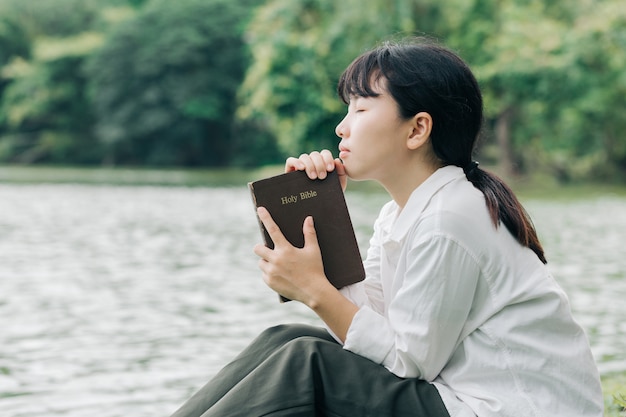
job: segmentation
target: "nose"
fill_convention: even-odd
[[[349,133],[346,121],[347,116],[342,119],[342,121],[335,127],[335,132],[338,137],[343,138],[347,137],[348,133]]]

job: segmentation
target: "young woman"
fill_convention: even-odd
[[[328,330],[299,325],[279,326],[266,331],[173,415],[178,416],[379,416],[488,416],[599,417],[603,415],[600,381],[585,334],[571,316],[567,297],[547,271],[543,250],[531,221],[510,188],[471,159],[482,121],[482,97],[477,83],[468,66],[450,50],[430,42],[416,41],[387,43],[358,57],[339,78],[338,94],[348,105],[348,113],[335,130],[340,140],[338,160],[325,150],[287,159],[286,171],[305,170],[311,178],[325,178],[328,171],[337,170],[345,189],[346,179],[379,181],[393,199],[379,212],[365,262],[367,280],[337,291],[325,278],[312,218],[304,221],[305,247],[291,247],[265,209],[257,212],[276,244],[273,250],[259,244],[254,248],[265,282],[278,293],[307,305],[323,320]]]

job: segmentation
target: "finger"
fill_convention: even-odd
[[[311,155],[312,154],[306,154],[304,153],[299,156],[298,160],[303,164],[304,164],[304,169],[311,180],[312,179],[317,179],[318,177],[318,172],[315,166],[315,163]]]
[[[308,215],[305,219],[303,226],[304,243],[305,247],[312,245],[319,246],[316,231],[314,225],[313,217]]]
[[[326,178],[327,174],[327,169],[328,165],[324,158],[321,152],[316,151],[312,151],[309,155],[313,163],[313,167],[316,172],[317,177],[321,179]]]
[[[267,269],[269,264],[268,261],[267,261],[263,259],[259,259],[258,264],[258,266],[264,277],[267,273]]]
[[[326,170],[329,172],[333,171],[335,168],[335,164],[334,159],[332,153],[327,149],[323,149],[320,153],[324,161]]]
[[[347,175],[345,168],[342,161],[338,158],[335,158],[333,161],[333,166],[337,171],[338,176]]]
[[[253,251],[255,254],[261,258],[261,261],[266,261],[270,258],[272,251],[272,249],[271,249],[266,246],[262,244],[258,244],[254,246]]]
[[[300,159],[293,157],[288,157],[285,163],[285,173],[294,171],[299,170],[305,170],[306,166]]]
[[[259,217],[270,237],[274,243],[274,247],[288,243],[289,243],[282,233],[279,227],[273,220],[270,214],[266,208],[262,207],[257,207],[257,213]]]
[[[345,167],[342,162],[338,157],[334,161],[334,165],[336,169],[340,182],[343,191],[345,191],[347,187],[347,183],[348,177]]]

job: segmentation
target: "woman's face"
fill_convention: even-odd
[[[397,103],[385,89],[380,87],[381,82],[377,91],[380,95],[373,97],[362,97],[356,96],[351,98],[346,116],[336,127],[336,133],[341,139],[339,146],[339,158],[343,161],[346,171],[350,178],[357,180],[373,179],[383,184],[388,180],[392,180],[394,175],[398,175],[402,173],[404,165],[407,161],[407,152],[406,141],[412,130],[411,120],[405,120],[400,117]]]

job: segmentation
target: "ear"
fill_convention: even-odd
[[[420,112],[411,118],[411,125],[412,129],[407,139],[407,146],[410,150],[414,150],[420,147],[430,139],[433,123],[431,115],[426,112]]]

